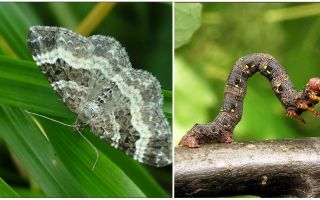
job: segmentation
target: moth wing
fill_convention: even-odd
[[[44,74],[46,75],[50,83],[54,89],[59,95],[66,106],[72,111],[76,113],[80,111],[81,105],[85,100],[88,93],[90,93],[89,86],[92,80],[91,73],[84,65],[89,65],[88,61],[85,63],[79,64],[79,58],[85,55],[88,50],[87,39],[63,28],[42,26],[34,26],[30,28],[28,35],[28,46],[36,63]]]
[[[154,135],[150,137],[144,136],[139,132],[131,125],[131,121],[132,117],[130,113],[130,110],[126,109],[127,110],[121,110],[115,111],[111,113],[104,112],[98,117],[90,121],[89,124],[91,130],[102,139],[106,140],[108,142],[113,146],[123,151],[128,155],[137,160],[143,163],[159,167],[168,165],[172,162],[171,147],[171,135],[166,135],[162,134]]]
[[[112,91],[112,99],[105,99],[104,104],[100,106],[105,110],[103,113],[112,116],[113,122],[119,128],[114,135],[112,134],[106,137],[113,139],[106,139],[114,146],[124,151],[135,159],[141,162],[156,166],[163,166],[172,163],[171,147],[172,143],[171,132],[169,125],[162,111],[163,99],[159,82],[156,78],[146,71],[133,69],[128,56],[124,48],[117,41],[110,37],[100,36],[91,36],[90,39],[94,47],[93,53],[96,57],[107,58],[103,60],[105,67],[101,69],[101,73],[107,80],[112,82],[115,86]],[[90,125],[92,129],[97,129],[106,125],[101,124],[101,120]],[[101,99],[101,95],[95,93],[90,99]],[[100,91],[99,85],[92,88],[98,88],[94,91]]]
[[[89,125],[92,131],[116,147],[124,151],[138,161],[157,166],[163,166],[171,163],[171,132],[167,121],[162,112],[162,97],[159,82],[150,74],[141,70],[134,70],[131,66],[128,55],[120,43],[111,37],[99,36],[83,37],[66,29],[54,27],[45,27],[38,26],[29,28],[28,45],[37,64],[43,73],[47,75],[49,81],[61,97],[66,106],[76,113],[82,122]]]
[[[142,70],[131,70],[124,82],[125,88],[127,88],[127,93],[131,103],[131,113],[132,117],[131,122],[133,126],[139,133],[139,139],[135,143],[135,151],[133,156],[136,160],[153,165],[160,166],[164,166],[169,164],[172,162],[171,147],[172,143],[171,132],[168,122],[162,111],[163,102],[163,98],[160,85],[157,79],[151,74]]]
[[[99,88],[96,94],[83,110],[83,114],[86,115],[87,111],[94,110],[93,106],[98,108],[94,116],[84,116],[81,120],[88,124],[91,130],[102,139],[106,140],[113,146],[123,151],[128,155],[137,160],[144,163],[155,166],[164,166],[170,164],[172,161],[171,148],[171,132],[167,121],[161,110],[160,105],[161,104],[159,100],[155,101],[157,103],[151,103],[151,98],[142,100],[142,94],[147,95],[142,86],[140,86],[137,94],[140,94],[140,102],[135,102],[135,99],[139,99],[129,90],[124,92],[120,90],[121,84],[114,82],[103,84],[105,87]],[[127,85],[122,88],[136,88],[132,85]],[[145,88],[149,88],[147,84]],[[143,100],[147,100],[148,104]]]

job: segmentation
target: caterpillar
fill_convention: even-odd
[[[243,101],[246,94],[247,83],[247,79],[257,72],[259,72],[269,80],[271,84],[274,93],[279,99],[286,110],[287,115],[305,124],[305,121],[301,115],[304,111],[310,111],[320,117],[320,112],[314,109],[314,107],[320,100],[320,78],[311,78],[301,92],[296,91],[283,67],[280,65],[278,61],[269,54],[265,53],[255,53],[241,58],[237,61],[228,77],[227,82],[225,86],[224,101],[219,113],[215,119],[211,123],[202,125],[196,123],[191,130],[184,135],[179,144],[180,146],[191,147],[199,147],[201,143],[206,143],[215,141],[223,143],[228,143],[232,142],[233,130],[242,118]]]

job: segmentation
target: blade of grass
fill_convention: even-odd
[[[60,126],[44,120],[43,119],[39,119],[44,127],[51,143],[57,151],[57,154],[69,169],[69,170],[77,180],[88,192],[89,196],[94,197],[145,197],[145,194],[137,187],[133,181],[136,178],[145,179],[141,177],[139,172],[135,171],[139,177],[128,177],[114,161],[108,157],[115,152],[109,150],[104,155],[100,150],[99,156],[99,160],[93,172],[91,169],[96,158],[95,152],[89,144],[82,138],[71,129],[73,128]],[[132,163],[123,155],[122,157],[126,166],[131,166],[139,164],[137,163]],[[95,145],[95,139],[90,141]],[[85,135],[88,137],[88,133]]]
[[[264,17],[267,22],[275,23],[276,22],[277,23],[288,20],[293,20],[305,17],[308,17],[320,14],[320,4],[316,3],[311,3],[313,4],[308,3],[310,4],[303,4],[295,6],[278,9],[275,9],[269,10],[264,13]]]
[[[47,195],[51,197],[83,197],[85,195],[81,189],[81,185],[79,185],[67,170],[56,155],[55,151],[27,114],[17,109],[16,109],[1,105],[0,110],[1,115],[0,122],[0,133],[11,151],[12,151],[34,179],[42,188]]]
[[[74,115],[64,106],[62,102],[58,100],[57,96],[48,83],[44,76],[40,73],[36,66],[33,62],[25,61],[18,60],[9,58],[4,56],[0,56],[0,85],[1,83],[0,92],[0,102],[4,104],[16,106],[36,112],[40,112],[49,115],[53,115],[59,117],[70,118],[74,118]],[[43,99],[47,99],[44,102]]]
[[[101,22],[113,8],[115,4],[114,2],[107,2],[109,3],[103,2],[99,2],[101,3],[97,3],[95,7],[92,10],[87,16],[76,29],[76,32],[80,33],[81,35],[88,36]]]
[[[164,113],[168,120],[171,126],[172,126],[172,91],[164,90],[162,90],[162,93],[164,97],[164,101],[163,108]]]
[[[85,134],[88,139],[102,152],[106,155],[129,176],[130,176],[133,181],[143,190],[147,197],[168,197],[168,195],[159,185],[155,180],[148,172],[147,168],[152,168],[155,173],[161,173],[162,169],[144,165],[136,161],[129,157],[123,152],[114,148],[109,144],[102,140],[98,140],[93,134],[86,131]],[[172,180],[172,175],[170,174],[171,178],[169,179]],[[91,162],[94,160],[91,158]]]
[[[80,137],[73,132],[71,128],[51,124],[47,121],[42,121],[49,137],[49,143],[45,138],[33,124],[30,118],[23,112],[18,109],[9,108],[6,106],[1,106],[2,116],[4,116],[0,121],[0,131],[11,150],[24,165],[32,176],[43,189],[46,194],[50,197],[141,197],[146,196],[120,168],[104,155],[100,154],[99,162],[94,172],[91,169],[95,156],[91,147]],[[141,172],[135,175],[142,180]]]
[[[65,165],[84,189],[89,197],[143,197],[145,196],[141,190],[132,182],[131,178],[126,175],[116,164],[101,152],[99,154],[99,159],[94,171],[91,170],[91,169],[96,157],[95,153],[90,145],[82,138],[74,132],[72,128],[54,124],[43,119],[39,119],[44,128],[45,129],[51,143],[54,147],[58,156],[65,164]],[[108,151],[108,155],[113,153]]]
[[[0,177],[1,177],[7,181],[7,182],[15,184],[24,184],[28,181],[24,178],[20,176],[22,175],[16,173],[16,172],[9,170],[4,167],[1,167],[0,170]]]
[[[69,111],[65,107],[58,99],[58,98],[50,86],[43,86],[48,84],[42,74],[34,72],[36,68],[33,64],[29,62],[11,59],[4,57],[0,57],[0,72],[5,72],[0,74],[0,84],[3,84],[0,88],[1,95],[0,98],[0,102],[7,103],[34,111],[36,110],[40,113],[49,114],[59,117],[62,117],[75,120],[75,116]],[[107,153],[111,160],[117,163],[120,167],[128,176],[132,177],[132,179],[144,192],[148,196],[168,196],[163,190],[154,180],[143,167],[117,150],[108,145]],[[52,133],[57,134],[56,132],[57,126],[54,130],[48,131],[48,134]],[[94,155],[91,155],[90,164],[94,162]],[[100,145],[104,145],[100,149],[106,149],[104,140]],[[86,144],[88,151],[92,153],[92,149]],[[69,129],[69,135],[74,135],[73,131]],[[90,138],[93,142],[99,140],[96,138]],[[129,164],[126,160],[132,160]],[[42,100],[46,98],[46,102]],[[71,144],[74,140],[70,140]],[[78,136],[79,139],[82,139]]]
[[[44,193],[41,191],[27,188],[19,187],[14,187],[14,189],[21,197],[26,198],[44,198],[46,197]]]
[[[8,185],[8,184],[4,182],[2,178],[0,176],[0,196],[1,198],[8,197],[12,197],[10,198],[16,197],[16,198],[20,196]]]
[[[74,119],[75,115],[69,111],[59,99],[57,95],[53,90],[46,79],[40,72],[36,65],[32,62],[13,59],[4,56],[0,56],[0,85],[1,83],[0,92],[0,103],[16,106],[36,112],[40,112],[47,115],[51,115],[70,119]],[[172,99],[169,91],[165,91],[164,106],[164,110],[166,115],[169,119],[170,122],[172,118]],[[46,102],[42,100],[46,98]]]
[[[16,69],[14,65],[7,65],[6,73],[0,74],[1,75],[6,76],[2,80],[1,85],[7,85],[3,87],[5,92],[1,94],[0,98],[4,103],[25,108],[26,107],[33,111],[33,108],[39,109],[40,114],[43,110],[57,116],[62,115],[61,117],[70,118],[74,119],[74,115],[71,114],[58,99],[56,95],[49,86],[43,76],[39,79],[31,72],[32,68],[37,69],[34,64],[29,68],[30,72],[23,70],[21,70],[26,63],[20,63],[21,67]],[[28,17],[23,15],[21,9],[12,4],[8,4],[7,8],[12,8],[11,11],[21,11],[19,14],[14,16],[16,20],[8,19],[3,21],[0,31],[6,37],[4,37],[12,49],[16,51],[16,47],[21,49],[17,55],[22,58],[31,58],[23,55],[29,55],[28,49],[24,48],[26,35],[29,25],[34,24],[41,24],[38,22],[31,22]],[[136,170],[130,171],[130,166],[123,167],[127,174],[133,174],[141,178],[143,174],[141,181],[136,181],[141,188],[149,188],[149,191],[144,191],[144,193],[148,195],[157,194],[154,196],[159,196],[159,194],[165,194],[157,184],[155,184],[153,179],[139,164]],[[61,112],[49,107],[53,105],[65,111]],[[15,21],[23,22],[21,26],[13,26]],[[48,96],[44,95],[40,97],[34,94],[45,94],[45,90],[49,91]],[[43,99],[46,99],[48,106],[41,106],[41,101],[44,102]],[[2,14],[7,16],[9,13],[4,10],[0,10],[0,17],[2,12]],[[24,40],[13,40],[16,36]],[[48,97],[52,96],[51,100],[47,101]],[[34,87],[29,88],[31,82]],[[9,37],[12,35],[16,35],[11,38]],[[89,193],[93,195],[98,193]],[[18,44],[20,43],[23,48]],[[41,85],[44,83],[45,81],[45,85]],[[29,92],[33,90],[33,93]],[[4,31],[8,30],[8,32]]]
[[[1,36],[0,37],[0,46],[3,50],[3,54],[8,55],[14,58],[18,58],[16,54],[15,53],[7,43],[5,39]]]
[[[64,27],[69,27],[67,28],[74,29],[78,24],[78,20],[74,14],[71,10],[69,5],[64,2],[56,2],[52,3],[47,3],[47,5],[53,15],[58,23],[60,25]]]
[[[32,24],[34,25],[38,25],[42,24],[42,20],[38,15],[38,14],[37,10],[35,10],[32,3],[26,2],[18,2],[20,3],[15,3],[19,9],[20,11],[24,11],[18,16],[20,16],[20,20],[26,21],[25,22],[26,25]],[[21,27],[19,28],[24,28],[22,27]]]
[[[27,49],[26,39],[27,33],[27,31],[29,27],[32,23],[36,24],[39,22],[31,22],[29,17],[25,15],[24,11],[18,7],[18,5],[14,3],[1,3],[0,10],[0,33],[1,33],[3,37],[14,51],[17,56],[24,59],[31,59],[31,56]]]

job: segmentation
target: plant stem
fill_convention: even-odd
[[[209,144],[203,145],[199,148],[175,148],[175,197],[185,197],[189,196],[198,197],[216,197],[240,195],[256,195],[262,197],[320,197],[320,138],[307,138],[296,140],[292,139],[288,140],[272,140],[225,144]]]

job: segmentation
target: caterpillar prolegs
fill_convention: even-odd
[[[211,123],[203,125],[196,124],[182,139],[180,142],[180,146],[193,147],[199,147],[201,143],[216,141],[223,143],[227,143],[232,142],[232,131],[241,119],[242,115],[243,100],[246,93],[247,83],[247,79],[258,71],[270,81],[273,91],[280,101],[286,110],[287,115],[304,123],[305,122],[301,115],[304,111],[309,111],[319,116],[320,112],[315,110],[314,107],[320,100],[320,78],[311,78],[303,90],[299,92],[296,91],[287,74],[283,68],[275,58],[268,54],[262,53],[255,53],[241,58],[235,63],[226,83],[225,88],[224,101],[218,116]]]

